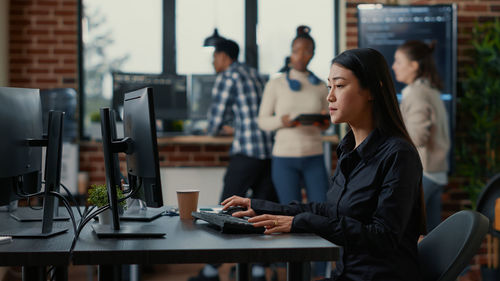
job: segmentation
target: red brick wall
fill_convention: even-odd
[[[187,144],[169,144],[159,146],[159,161],[161,167],[222,167],[227,166],[229,158],[228,154],[229,150],[229,145],[221,145],[203,144],[199,145]],[[105,182],[105,171],[102,147],[102,142],[85,142],[80,144],[80,171],[89,173],[89,180],[90,184],[100,184]],[[120,166],[122,173],[126,173],[126,168],[125,155],[120,155]]]
[[[77,0],[11,0],[9,14],[9,85],[17,87],[48,88],[56,88],[60,87],[77,88]]]

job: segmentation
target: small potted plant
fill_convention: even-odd
[[[102,207],[108,204],[108,199],[107,188],[105,184],[97,185],[93,184],[88,191],[88,197],[87,202],[92,205],[99,207],[97,208]],[[111,224],[112,220],[112,214],[110,209],[109,209],[97,215],[99,216],[99,223],[104,224]],[[117,199],[119,200],[124,198],[124,195],[121,189],[117,187]],[[126,202],[125,200],[118,203],[118,206],[123,209],[126,209]]]

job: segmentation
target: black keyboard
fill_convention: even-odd
[[[205,212],[192,212],[192,217],[203,220],[217,227],[224,233],[257,233],[261,234],[265,231],[265,227],[255,227],[245,219],[243,218],[234,217],[228,214],[217,213]]]

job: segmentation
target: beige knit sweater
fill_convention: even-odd
[[[258,123],[261,129],[267,131],[276,131],[275,142],[273,148],[273,156],[286,157],[299,157],[317,155],[323,154],[323,150],[320,129],[315,126],[302,126],[287,128],[283,127],[281,119],[283,115],[289,114],[291,119],[300,114],[307,113],[319,113],[328,109],[328,103],[326,99],[328,92],[326,85],[323,81],[317,85],[311,84],[308,79],[309,74],[305,72],[300,72],[292,69],[290,72],[290,79],[300,80],[301,88],[299,91],[292,91],[287,82],[285,73],[279,74],[268,82],[265,87],[260,107]]]
[[[450,147],[450,140],[447,114],[442,99],[441,101],[439,91],[431,87],[429,81],[425,79],[418,79],[402,90],[402,101],[400,106],[402,115],[407,129],[412,140],[417,147],[422,163],[424,172],[432,173],[448,171],[447,155]]]

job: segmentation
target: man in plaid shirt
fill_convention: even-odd
[[[253,198],[264,199],[279,202],[271,177],[271,165],[272,135],[260,130],[257,123],[258,113],[264,85],[256,70],[238,62],[239,47],[234,41],[223,39],[216,44],[213,59],[213,67],[218,74],[212,92],[212,104],[209,111],[207,133],[212,136],[233,134],[234,138],[230,152],[230,160],[224,178],[224,185],[221,200],[234,195],[247,196],[247,191],[251,189]],[[219,281],[218,270],[219,264],[208,264],[195,276],[188,279],[188,281]],[[252,268],[252,280],[265,281],[264,268],[260,265],[254,264]]]
[[[278,201],[277,197],[271,178],[271,165],[272,135],[260,130],[257,123],[258,114],[264,83],[256,70],[238,62],[239,47],[234,41],[223,39],[216,44],[213,60],[214,69],[218,74],[212,92],[212,105],[209,111],[209,121],[207,131],[209,135],[234,134],[234,138],[230,152],[230,161],[224,179],[224,185],[221,200],[233,195],[246,196],[248,189],[252,189],[252,197],[262,199]],[[228,119],[233,123],[228,127]]]

